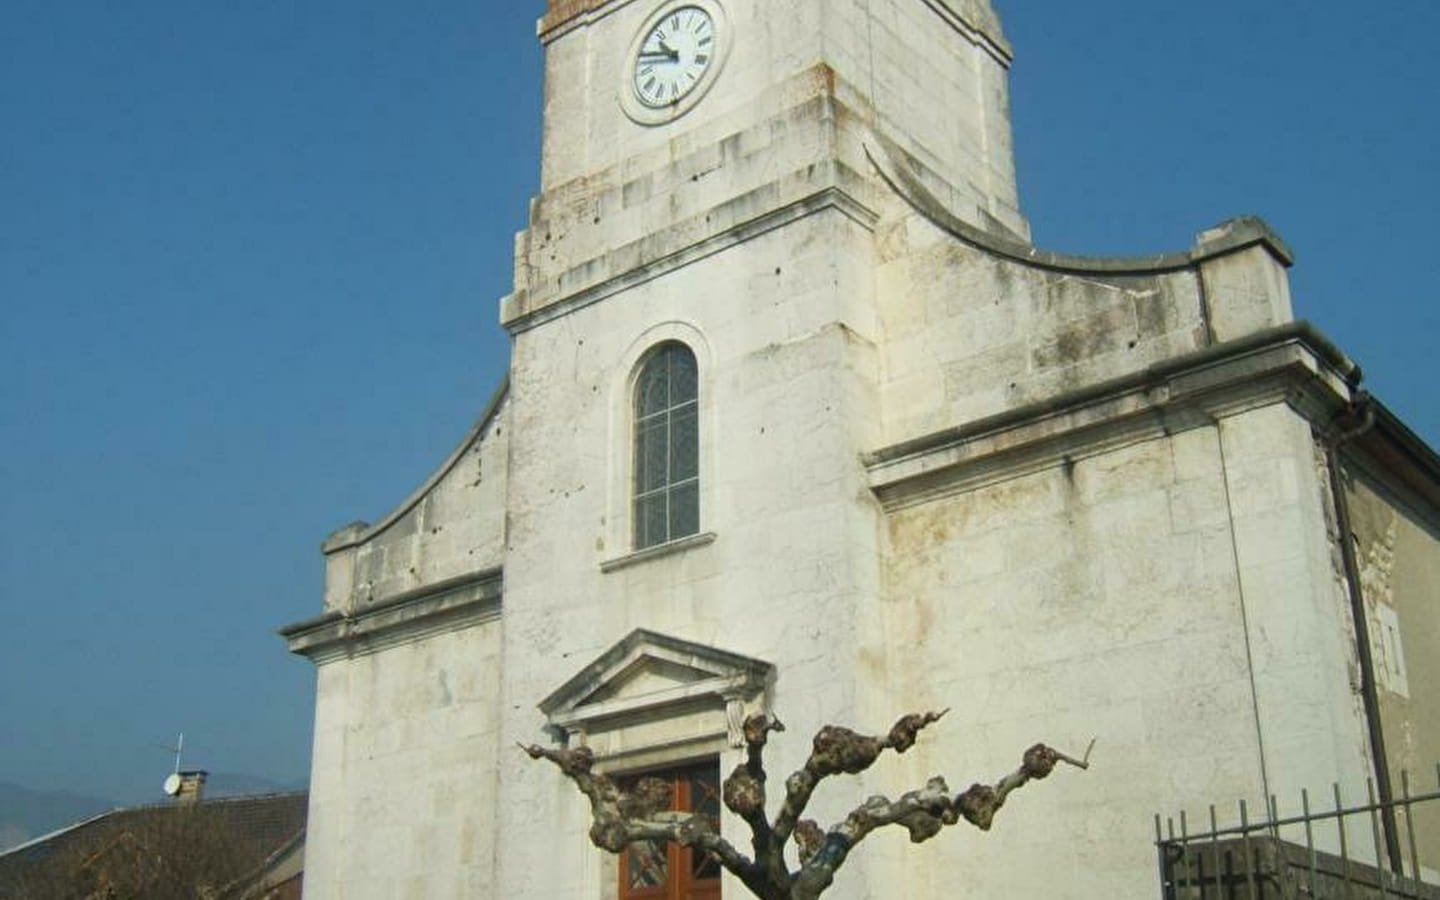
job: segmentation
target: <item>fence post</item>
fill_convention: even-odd
[[[1401,774],[1402,792],[1411,861],[1411,877],[1417,888],[1417,894],[1421,889],[1420,866],[1415,834],[1415,826],[1408,771],[1402,770]]]
[[[1245,800],[1241,799],[1239,803],[1243,848],[1247,881],[1248,900],[1257,900],[1255,890],[1255,869],[1258,863],[1252,851],[1247,805]]]
[[[1353,900],[1353,883],[1348,852],[1348,839],[1340,784],[1336,781],[1332,786],[1342,866],[1342,876],[1345,888],[1345,894],[1346,900]]]
[[[1377,859],[1377,878],[1381,900],[1387,896],[1386,885],[1386,866],[1379,863],[1380,848],[1385,845],[1381,843],[1380,827],[1373,780],[1367,778],[1367,794],[1372,830],[1372,834],[1376,849]]]

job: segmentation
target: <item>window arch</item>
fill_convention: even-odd
[[[651,547],[694,534],[699,532],[699,437],[697,364],[693,352],[683,343],[668,341],[652,349],[641,362],[634,398],[633,543],[636,550]]]

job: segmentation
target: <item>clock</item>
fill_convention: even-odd
[[[687,5],[670,10],[644,33],[633,62],[633,84],[635,95],[641,104],[651,108],[660,108],[675,104],[697,87],[713,62],[718,51],[715,25],[711,16],[699,6]]]
[[[621,105],[632,120],[645,125],[664,124],[684,114],[699,101],[712,85],[728,51],[728,29],[723,9],[716,0],[671,0],[653,11],[644,21],[632,42],[624,68],[624,82],[619,93]]]

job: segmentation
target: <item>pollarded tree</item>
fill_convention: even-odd
[[[777,719],[763,715],[750,717],[743,725],[748,757],[724,780],[722,797],[726,806],[750,826],[753,858],[740,851],[716,831],[708,818],[700,814],[667,812],[671,788],[663,779],[641,778],[631,791],[622,790],[609,776],[593,771],[594,756],[588,748],[555,749],[536,746],[522,747],[532,759],[549,759],[589,798],[593,820],[589,835],[595,845],[617,855],[634,842],[672,841],[712,856],[761,900],[814,900],[829,887],[854,847],[876,828],[893,824],[906,828],[913,843],[925,841],[962,818],[985,831],[1011,792],[1032,781],[1046,778],[1060,762],[1087,769],[1089,752],[1078,760],[1039,743],[1025,752],[1020,767],[993,785],[976,784],[954,796],[940,776],[892,801],[880,795],[869,799],[827,830],[802,817],[819,782],[832,775],[865,772],[887,748],[901,754],[913,746],[921,729],[943,717],[943,712],[903,716],[884,737],[866,736],[842,727],[826,726],[817,733],[806,765],[786,779],[784,800],[773,822],[766,816],[766,775],[762,758],[770,733],[785,730]],[[798,848],[799,868],[792,870],[784,855],[787,842],[793,840]]]

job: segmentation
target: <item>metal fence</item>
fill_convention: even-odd
[[[1434,790],[1414,792],[1409,774],[1402,772],[1400,798],[1377,800],[1373,783],[1367,783],[1367,803],[1347,807],[1339,785],[1332,785],[1331,795],[1319,806],[1302,790],[1299,815],[1282,816],[1275,797],[1269,797],[1264,813],[1254,820],[1245,800],[1237,803],[1238,824],[1221,827],[1221,815],[1212,804],[1206,822],[1194,823],[1183,812],[1176,818],[1155,817],[1163,900],[1397,900],[1440,900],[1440,765],[1436,765]]]

